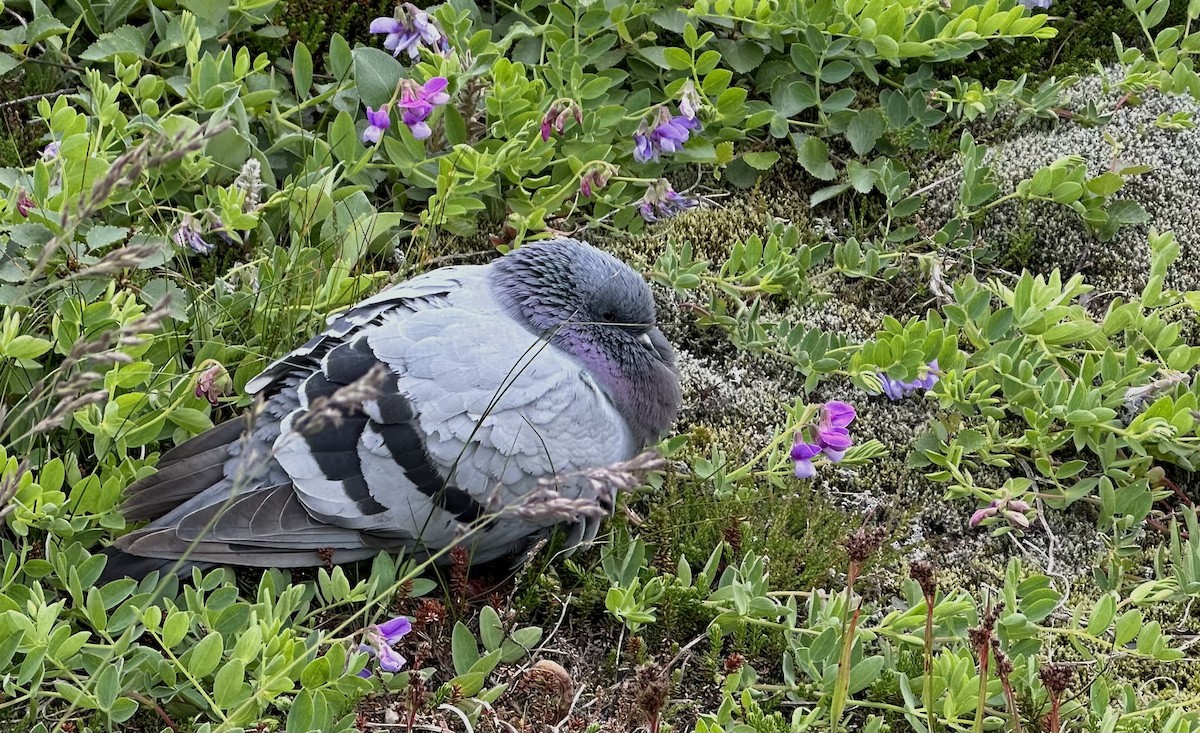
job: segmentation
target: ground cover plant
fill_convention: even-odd
[[[1013,0],[588,0],[421,4],[206,0],[151,3],[19,0],[0,7],[0,549],[0,731],[676,730],[717,731],[1200,731],[1196,599],[1200,594],[1198,337],[1200,227],[1171,173],[1195,156],[1200,3],[1164,0],[1017,2]],[[566,559],[549,543],[522,566],[473,568],[458,550],[440,568],[400,556],[303,573],[222,571],[98,584],[106,542],[130,529],[118,510],[121,492],[168,448],[252,406],[242,387],[270,361],[313,334],[328,315],[395,281],[447,263],[474,262],[557,232],[585,238],[634,264],[655,286],[662,327],[679,350],[686,408],[650,470],[606,476],[632,485],[595,548]]]

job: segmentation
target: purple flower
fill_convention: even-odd
[[[816,469],[811,460],[821,454],[823,450],[821,446],[808,443],[799,438],[791,449],[790,456],[795,463],[794,474],[801,479],[809,479],[816,475]]]
[[[405,3],[397,8],[395,17],[380,17],[372,21],[369,29],[372,34],[387,34],[383,46],[397,57],[405,51],[411,60],[420,57],[420,48],[424,46],[441,55],[447,55],[450,50],[448,39],[437,22],[424,11],[409,3]]]
[[[659,179],[648,186],[639,207],[641,215],[646,222],[653,222],[663,218],[669,218],[689,208],[696,206],[697,201],[685,197],[674,191],[667,179]]]
[[[211,366],[201,373],[197,380],[194,393],[197,398],[205,398],[211,406],[216,407],[219,403],[219,399],[228,383],[227,372],[221,364],[210,360]]]
[[[994,500],[986,507],[981,508],[974,512],[969,521],[969,526],[974,529],[987,519],[1001,514],[1010,525],[1024,529],[1030,526],[1030,519],[1025,515],[1031,508],[1027,502],[1017,499],[1004,499],[1002,500]]]
[[[695,120],[698,110],[703,104],[703,99],[696,89],[694,82],[689,79],[683,85],[680,92],[679,108],[681,116],[689,120]]]
[[[580,193],[585,197],[591,197],[593,190],[603,188],[608,182],[613,171],[609,165],[602,163],[598,163],[588,168],[583,173],[580,180]]]
[[[59,155],[59,145],[57,141],[52,141],[46,145],[41,154],[41,157],[44,162],[49,162]]]
[[[191,215],[185,215],[179,228],[174,236],[175,241],[179,246],[187,248],[198,254],[208,254],[213,250],[214,246],[204,240],[194,219]]]
[[[1018,0],[1021,5],[1028,9],[1048,9],[1054,0]]]
[[[845,402],[839,401],[828,401],[822,408],[821,419],[817,426],[817,443],[830,461],[836,463],[841,461],[845,453],[853,444],[847,428],[856,417],[855,407]]]
[[[434,77],[421,86],[409,79],[401,81],[401,93],[398,105],[401,109],[402,120],[409,128],[415,139],[422,140],[431,136],[431,130],[426,121],[435,107],[446,104],[450,98],[445,91],[449,81],[443,77]]]
[[[22,188],[18,194],[16,205],[17,211],[23,218],[27,218],[32,210],[38,206],[37,202]]]
[[[358,651],[367,653],[377,658],[382,669],[389,672],[398,672],[403,666],[408,661],[391,647],[411,631],[411,624],[407,618],[400,616],[381,624],[368,627],[364,632],[365,643],[359,645]],[[357,673],[362,677],[370,677],[371,673],[365,669]]]
[[[573,118],[579,126],[583,124],[582,107],[572,99],[559,99],[554,101],[542,120],[540,130],[543,141],[548,141],[553,131],[561,134],[565,126],[566,121]]]
[[[644,118],[634,136],[634,147],[633,156],[637,162],[657,161],[661,153],[672,153],[682,148],[689,138],[692,131],[700,129],[701,125],[698,120],[681,115],[672,117],[665,107],[660,106],[653,126]]]
[[[940,371],[937,360],[935,359],[928,365],[924,377],[907,382],[891,378],[885,373],[879,373],[878,376],[881,380],[883,393],[890,399],[894,401],[910,395],[919,389],[927,390],[933,387],[939,380]]]
[[[366,107],[366,115],[368,123],[368,127],[364,130],[362,137],[364,143],[370,143],[375,144],[379,143],[384,133],[390,126],[390,118],[389,105],[385,105],[376,111],[370,107]]]

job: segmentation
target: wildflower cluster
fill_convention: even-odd
[[[674,191],[670,183],[665,179],[659,178],[648,186],[639,206],[640,214],[646,222],[653,222],[663,218],[669,218],[683,211],[696,206],[697,202]],[[581,182],[581,190],[585,191],[584,195],[590,195],[591,188],[582,188],[585,182]]]
[[[672,153],[682,148],[689,138],[692,132],[700,129],[701,124],[694,116],[690,117],[684,115],[672,116],[665,107],[659,106],[653,118],[653,125],[649,119],[643,119],[634,136],[633,158],[638,162],[658,161],[661,153]]]
[[[434,77],[422,85],[410,79],[402,79],[399,86],[399,99],[396,103],[400,111],[401,119],[416,140],[423,140],[429,138],[433,132],[427,121],[436,107],[447,104],[450,98],[446,90],[449,81],[443,77]],[[365,143],[379,143],[391,123],[390,104],[386,104],[377,110],[370,107],[365,108],[368,125],[361,137]]]
[[[542,118],[540,133],[543,141],[548,141],[552,133],[562,133],[567,120],[573,118],[579,126],[583,124],[583,116],[581,104],[571,99],[556,99]]]
[[[1022,499],[994,499],[988,506],[975,511],[969,521],[969,526],[973,528],[977,527],[986,520],[995,516],[1001,516],[1012,526],[1024,529],[1030,526],[1030,520],[1027,514],[1032,507]]]
[[[807,479],[816,475],[816,469],[813,460],[822,454],[830,463],[837,463],[842,460],[846,452],[853,444],[853,440],[849,434],[848,427],[856,417],[856,411],[852,405],[841,401],[829,401],[822,406],[820,420],[815,427],[815,435],[810,442],[804,438],[804,433],[799,433],[791,451],[791,457],[795,464],[795,474],[798,478]]]
[[[174,236],[174,240],[178,245],[198,254],[208,254],[213,250],[214,246],[203,238],[198,224],[193,215],[185,214],[182,219],[181,223]]]
[[[411,3],[405,3],[397,7],[394,17],[377,17],[370,25],[370,32],[376,34],[386,34],[383,46],[398,57],[404,52],[412,61],[420,57],[420,49],[424,47],[440,55],[448,55],[450,51],[449,41],[438,22],[427,13]]]
[[[894,401],[909,396],[919,389],[928,390],[938,383],[940,370],[936,358],[927,367],[924,376],[912,381],[903,381],[894,379],[883,373],[877,374],[882,383],[883,393],[890,399]]]

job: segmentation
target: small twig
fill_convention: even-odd
[[[73,93],[77,91],[78,87],[69,87],[69,88],[38,94],[31,95],[12,100],[0,102],[0,109],[25,103],[39,100],[39,99],[55,97],[60,95]]]
[[[178,726],[163,708],[154,700],[138,692],[132,691],[125,691],[122,694],[154,710],[154,711],[174,733],[178,733]]]

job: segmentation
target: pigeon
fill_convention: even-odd
[[[472,564],[516,556],[558,528],[566,530],[568,548],[594,541],[601,519],[595,516],[541,517],[503,511],[549,485],[566,500],[599,500],[607,514],[613,501],[592,482],[569,477],[632,459],[667,433],[681,406],[681,392],[674,350],[655,323],[654,298],[645,280],[622,261],[582,241],[562,237],[523,245],[485,265],[450,266],[430,271],[385,290],[330,318],[324,331],[268,367],[245,386],[258,405],[247,418],[232,419],[163,453],[155,473],[128,486],[121,510],[128,521],[152,520],[104,549],[109,558],[102,581],[175,568],[222,565],[293,568],[358,561],[390,549],[424,557],[445,557],[445,549],[459,544],[468,550]]]

